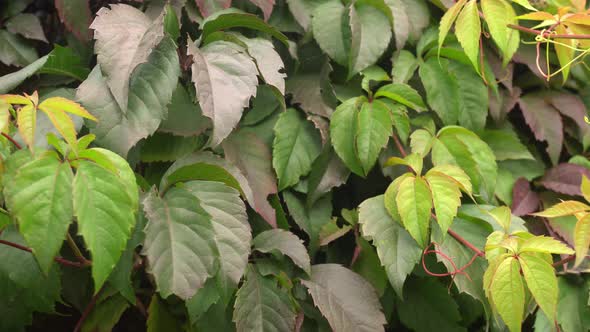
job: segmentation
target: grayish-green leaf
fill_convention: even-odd
[[[276,281],[266,277],[261,276],[252,266],[247,270],[246,280],[240,289],[237,293],[234,308],[233,318],[238,332],[263,332],[267,331],[288,332],[295,330],[295,321],[296,315],[291,305],[287,294],[278,287]]]
[[[309,274],[311,269],[309,256],[302,240],[292,233],[281,229],[274,229],[265,231],[256,236],[253,241],[253,246],[255,250],[262,252],[268,253],[276,250],[282,254],[291,258],[295,264]]]
[[[38,59],[37,51],[22,38],[7,31],[0,28],[0,62],[10,66],[16,66],[23,67],[32,63]]]
[[[132,72],[140,63],[149,62],[148,58],[153,49],[160,43],[164,36],[163,15],[155,21],[150,20],[143,12],[131,6],[123,4],[116,4],[109,7],[103,7],[97,12],[96,17],[90,27],[94,32],[95,45],[94,50],[110,91],[124,114],[128,112],[128,94],[130,89]]]
[[[213,123],[213,134],[211,144],[216,146],[228,136],[239,121],[244,107],[248,107],[250,97],[256,95],[256,88],[258,84],[256,66],[252,60],[239,45],[225,41],[215,41],[198,50],[191,41],[188,50],[194,61],[192,67],[192,80],[195,85],[199,102],[204,115],[212,119]]]
[[[360,331],[383,331],[386,320],[382,312],[381,306],[375,290],[364,278],[348,269],[336,264],[321,264],[312,266],[311,279],[301,281],[311,295],[315,304],[330,324],[333,331],[345,332]]]
[[[282,194],[290,214],[298,225],[309,235],[310,239],[309,248],[312,256],[319,244],[319,237],[323,227],[330,222],[332,215],[332,211],[331,196],[329,195],[322,198],[317,201],[311,206],[306,206],[304,201],[291,192],[286,191]]]
[[[215,258],[218,254],[213,241],[215,235],[211,221],[211,216],[202,207],[199,199],[189,191],[178,187],[174,187],[168,191],[163,198],[153,191],[144,199],[144,210],[148,219],[148,223],[145,230],[146,236],[143,252],[148,258],[149,265],[148,270],[155,278],[158,290],[163,297],[174,294],[183,299],[187,299],[193,296],[204,284],[206,279],[214,275],[217,269]]]
[[[15,34],[19,34],[24,37],[28,39],[32,39],[47,42],[44,32],[38,17],[33,14],[27,13],[22,13],[18,15],[13,17],[6,22],[6,26],[7,30]]]

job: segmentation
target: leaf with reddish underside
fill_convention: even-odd
[[[537,211],[540,201],[539,197],[537,193],[531,190],[529,182],[524,178],[519,178],[515,183],[512,191],[513,195],[512,210],[512,214],[516,216],[523,216],[531,213]]]
[[[581,195],[580,186],[582,182],[582,174],[590,178],[590,170],[582,166],[566,163],[562,163],[549,170],[541,180],[541,184],[545,187],[556,192],[571,195]]]
[[[195,0],[198,7],[201,13],[205,18],[218,11],[229,8],[231,5],[231,0]]]
[[[263,13],[264,19],[266,22],[269,19],[272,13],[274,5],[275,5],[275,0],[250,0],[251,4],[252,3],[261,9]]]
[[[88,0],[55,0],[55,6],[61,21],[66,27],[70,31],[81,41],[88,41],[90,38],[90,33],[89,26],[91,22],[91,12],[89,6]]]
[[[559,112],[552,106],[546,103],[544,94],[528,94],[520,98],[519,105],[527,124],[533,132],[537,141],[546,141],[548,145],[546,150],[552,162],[556,165],[562,150],[563,136],[563,124]]]

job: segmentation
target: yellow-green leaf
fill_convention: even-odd
[[[554,43],[555,51],[561,67],[562,71],[563,83],[567,80],[571,66],[571,62],[574,58],[575,50],[572,48],[576,46],[577,41],[574,39],[559,39],[559,43]],[[559,34],[569,34],[564,26],[560,24],[554,30]]]
[[[511,219],[512,217],[510,208],[506,207],[507,206],[503,206],[501,207],[497,207],[489,211],[488,212],[497,223],[498,223],[507,233],[510,228],[511,223]]]
[[[423,178],[419,177],[408,177],[400,183],[396,199],[397,206],[403,225],[422,248],[426,247],[429,241],[429,231],[430,215],[432,207],[432,199],[430,191],[427,184]]]
[[[0,95],[0,99],[1,99],[10,104],[25,105],[31,105],[32,103],[30,99],[24,96],[18,95],[4,94],[6,95]]]
[[[385,193],[384,198],[384,203],[387,210],[390,216],[396,221],[401,222],[401,218],[398,211],[396,200],[397,195],[399,188],[400,183],[404,180],[409,177],[413,177],[412,173],[406,173],[401,176],[396,178],[388,187]]]
[[[563,201],[541,212],[535,213],[536,216],[551,218],[558,217],[573,215],[581,212],[590,211],[590,206],[580,202],[576,201]]]
[[[437,221],[444,235],[450,227],[457,213],[458,208],[461,203],[461,193],[457,183],[451,178],[445,175],[436,172],[432,172],[425,176],[427,182],[430,188]]]
[[[555,18],[552,14],[545,12],[531,12],[533,13],[529,13],[522,15],[518,16],[518,19],[523,20],[543,21],[550,20],[555,20]]]
[[[10,105],[1,99],[0,100],[0,132],[6,131],[5,130],[9,123],[10,117],[10,113],[9,109]]]
[[[95,121],[99,121],[78,103],[62,97],[53,97],[45,100],[39,106],[40,109],[49,111],[50,110],[59,110],[86,118]]]
[[[490,295],[493,303],[496,309],[511,332],[520,332],[522,319],[525,307],[525,291],[520,271],[520,266],[516,258],[509,256],[500,263],[492,277],[490,289]]]
[[[587,214],[579,220],[576,224],[574,231],[574,244],[576,255],[575,266],[577,267],[585,258],[588,252],[590,245],[590,214]]]
[[[385,162],[384,167],[386,167],[398,165],[402,165],[410,167],[416,174],[420,175],[422,171],[423,165],[423,159],[420,155],[416,153],[412,153],[404,158],[395,157],[391,157]]]
[[[62,136],[65,140],[72,148],[76,149],[78,143],[77,138],[75,126],[72,120],[68,114],[58,109],[54,109],[40,108],[48,117],[54,126]]]
[[[532,6],[529,1],[530,0],[512,0],[513,2],[518,4],[528,9],[533,11],[537,11],[537,9]]]
[[[476,0],[470,0],[464,7],[457,18],[455,26],[455,32],[458,40],[477,72],[479,73],[479,44],[481,32],[481,26],[478,8]]]
[[[25,142],[30,148],[32,151],[33,146],[36,124],[36,110],[32,104],[30,104],[23,107],[18,111],[17,116],[17,123],[19,131],[22,137]]]
[[[500,245],[506,237],[506,233],[499,231],[493,231],[487,238],[485,248],[485,255],[489,262],[501,254],[506,252],[504,249],[500,247]]]
[[[504,65],[506,65],[518,48],[520,42],[519,31],[508,28],[508,24],[517,24],[518,22],[512,5],[504,0],[482,0],[481,3],[482,10],[491,35],[497,46],[502,52]]]
[[[551,237],[541,236],[536,236],[531,238],[524,241],[520,247],[519,252],[523,253],[526,252],[536,252],[558,254],[573,254],[575,250],[573,250],[563,243]]]
[[[519,256],[520,264],[527,286],[536,302],[548,318],[555,322],[557,309],[558,295],[558,290],[557,279],[554,268],[547,261],[535,254],[531,253],[524,253]]]
[[[582,177],[581,190],[582,194],[584,197],[586,201],[590,202],[590,181],[584,174]]]
[[[439,173],[449,177],[455,181],[459,186],[462,191],[472,196],[472,186],[470,178],[461,168],[453,165],[438,165],[429,170],[427,174],[434,173]]]
[[[467,0],[459,0],[448,10],[445,13],[441,19],[439,29],[439,36],[438,40],[439,50],[440,50],[453,23],[456,19],[459,13],[465,4]]]

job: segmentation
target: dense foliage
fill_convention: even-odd
[[[0,5],[0,166],[0,331],[367,331],[548,331],[581,332],[590,330],[590,178],[588,107],[590,103],[590,67],[586,59],[590,43],[590,17],[585,0],[233,0],[101,0],[5,0]]]

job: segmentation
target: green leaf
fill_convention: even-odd
[[[538,252],[543,253],[562,254],[566,254],[570,255],[574,253],[574,250],[573,250],[563,243],[551,237],[541,236],[536,236],[531,238],[524,241],[519,248],[519,252],[525,253],[526,252]]]
[[[163,120],[158,130],[159,131],[172,134],[178,136],[191,136],[198,135],[202,133],[211,126],[210,119],[204,116],[199,105],[194,103],[190,97],[185,87],[179,83],[173,93],[169,104],[168,105],[168,114],[167,118]]]
[[[576,255],[575,267],[579,266],[586,257],[588,250],[590,246],[590,214],[586,214],[586,215],[577,221],[574,231],[574,244]]]
[[[174,186],[162,199],[153,191],[146,197],[143,203],[148,222],[146,229],[146,237],[143,252],[147,257],[149,262],[149,272],[154,276],[158,291],[165,298],[172,294],[186,300],[194,295],[204,284],[206,279],[214,275],[217,269],[215,258],[218,254],[214,244],[215,235],[211,221],[211,217],[202,207],[199,199],[187,189]]]
[[[512,332],[520,332],[525,308],[525,291],[522,278],[520,274],[520,266],[517,259],[513,257],[508,257],[499,264],[493,275],[490,290],[491,300],[495,308],[502,318],[504,322]]]
[[[0,255],[0,298],[0,330],[7,331],[25,331],[25,325],[31,325],[33,312],[53,313],[55,309],[55,302],[60,300],[61,287],[60,272],[58,268],[53,268],[46,274],[41,271],[33,255],[25,251],[3,245]],[[21,245],[27,245],[15,227],[9,226],[0,234],[0,239]]]
[[[413,277],[408,280],[405,287],[405,297],[403,302],[398,301],[397,306],[401,322],[406,326],[417,332],[442,331],[465,331],[459,324],[461,317],[458,306],[454,300],[450,295],[446,287],[434,278],[419,278]],[[424,315],[425,311],[429,313],[427,320]]]
[[[287,332],[292,331],[295,325],[295,314],[287,294],[278,287],[276,281],[262,276],[251,265],[247,270],[246,280],[237,293],[234,308],[233,318],[238,332],[261,332],[270,330],[274,331]]]
[[[318,6],[314,11],[311,23],[315,40],[323,51],[331,57],[334,61],[343,66],[348,66],[352,34],[350,27],[349,8],[345,7],[340,1],[330,1]]]
[[[80,160],[73,183],[73,200],[74,214],[77,218],[79,231],[92,255],[92,275],[94,280],[96,293],[100,288],[115,266],[125,248],[135,222],[135,214],[137,207],[134,197],[130,196],[128,183],[123,176],[118,176],[92,162]]]
[[[81,81],[85,80],[88,75],[89,75],[90,71],[87,67],[87,65],[77,53],[71,48],[63,47],[59,45],[55,45],[53,50],[47,55],[45,64],[40,68],[39,73],[46,74],[60,75],[62,76],[71,77]]]
[[[556,321],[558,297],[558,284],[554,269],[549,262],[532,253],[522,253],[519,257],[520,266],[522,270],[527,286],[536,302],[543,311],[552,321]]]
[[[82,325],[82,332],[110,332],[118,322],[122,315],[129,306],[129,304],[124,297],[118,294],[110,295],[105,298],[99,298],[98,302]]]
[[[97,12],[96,17],[90,26],[94,31],[95,44],[94,50],[97,55],[97,59],[110,91],[124,115],[128,110],[129,91],[133,89],[130,84],[132,73],[139,64],[149,61],[150,55],[164,37],[163,14],[154,22],[141,11],[131,6],[122,4],[102,8]],[[125,17],[124,22],[120,21],[120,17]]]
[[[416,153],[424,157],[429,153],[433,143],[433,135],[428,131],[424,129],[418,129],[414,130],[410,136],[410,145],[412,153]]]
[[[419,112],[424,111],[427,109],[425,104],[418,92],[408,85],[403,83],[392,83],[394,84],[389,84],[382,87],[375,93],[375,98],[381,97],[385,97],[404,105],[415,110]]]
[[[328,195],[318,200],[312,205],[306,205],[304,201],[289,191],[285,191],[283,194],[283,199],[284,199],[290,214],[296,223],[308,234],[310,241],[308,245],[312,256],[319,244],[320,234],[324,226],[330,223],[332,215],[331,195]]]
[[[439,165],[430,169],[427,174],[434,173],[438,175],[442,175],[446,176],[450,178],[458,184],[460,189],[464,192],[470,195],[472,194],[472,187],[470,179],[468,175],[460,168],[456,166],[452,165]]]
[[[276,226],[276,218],[275,211],[267,200],[268,196],[277,193],[277,188],[276,179],[272,167],[272,160],[271,151],[268,145],[260,138],[256,134],[243,131],[236,131],[225,140],[222,146],[227,160],[237,166],[245,176],[249,186],[252,190],[253,195],[252,199],[248,198],[251,206],[257,212],[272,226]],[[243,142],[250,142],[244,146]]]
[[[157,294],[154,294],[151,299],[150,304],[148,310],[148,317],[146,325],[147,329],[147,332],[169,332],[183,331],[183,330],[178,321],[166,307],[163,302]]]
[[[168,3],[165,7],[164,26],[164,30],[173,40],[177,40],[180,36],[181,33],[180,28],[179,19],[176,14],[173,7]]]
[[[480,45],[481,25],[479,17],[479,10],[476,0],[471,0],[466,3],[464,7],[459,14],[456,21],[455,32],[458,40],[477,72],[479,72],[480,61],[479,56]],[[440,40],[439,42],[439,48],[440,46]]]
[[[312,124],[308,121],[296,109],[290,109],[281,114],[274,128],[275,136],[273,144],[273,167],[276,171],[279,182],[279,191],[298,183],[300,177],[308,174],[311,170],[311,165],[320,153],[321,146],[319,134]]]
[[[541,212],[535,213],[534,215],[548,218],[552,218],[571,215],[576,215],[574,214],[590,211],[590,206],[586,204],[577,201],[569,200],[560,202],[552,206]]]
[[[377,61],[385,51],[392,37],[391,25],[388,17],[379,9],[371,5],[360,2],[354,2],[351,6],[349,13],[350,17],[350,26],[352,37],[350,49],[350,53],[348,77],[351,78],[357,73],[370,66],[376,63]]]
[[[89,112],[98,118],[98,123],[89,122],[85,124],[97,138],[96,143],[121,155],[126,156],[130,148],[134,146],[138,141],[154,133],[166,115],[166,106],[170,101],[177,84],[180,68],[176,47],[174,43],[169,37],[165,37],[162,41],[151,53],[146,62],[139,65],[133,72],[129,85],[127,108],[126,112],[118,106],[109,89],[106,78],[101,75],[102,67],[96,66],[85,81],[78,87],[76,98]]]
[[[374,289],[367,281],[357,274],[337,264],[322,264],[312,266],[311,280],[302,280],[301,282],[307,289],[317,307],[327,320],[334,331],[356,330],[373,331],[383,331],[386,320],[381,309],[381,305]]]
[[[497,161],[508,160],[512,159],[517,160],[525,159],[529,160],[533,160],[535,159],[528,149],[523,145],[514,131],[509,129],[504,130],[488,129],[481,133],[481,139],[487,143],[494,152]]]
[[[447,10],[441,19],[439,28],[438,43],[438,48],[441,49],[446,37],[457,17],[465,5],[468,0],[460,0],[455,2],[452,7]]]
[[[423,157],[416,153],[412,153],[403,158],[395,157],[389,157],[383,165],[383,167],[386,167],[398,165],[403,165],[409,167],[414,172],[418,175],[422,175],[421,174],[423,167]]]
[[[256,236],[253,241],[253,246],[255,250],[266,253],[276,250],[282,254],[291,258],[295,264],[301,268],[308,274],[311,272],[310,259],[302,240],[292,233],[281,229],[273,229],[271,230],[265,231]]]
[[[430,236],[429,235],[430,214],[432,207],[432,197],[428,185],[424,179],[420,177],[408,177],[399,184],[399,189],[396,198],[397,207],[403,224],[410,234],[423,249],[428,245]]]
[[[443,234],[445,234],[450,227],[457,213],[458,208],[461,203],[461,193],[458,185],[451,177],[435,172],[429,172],[425,177],[431,192],[433,205],[435,210],[436,217],[437,222],[441,228]]]
[[[189,191],[198,198],[201,206],[210,216],[214,235],[213,240],[217,248],[220,274],[224,285],[229,289],[237,286],[246,268],[252,238],[250,226],[248,222],[245,205],[239,196],[238,191],[219,182],[199,181],[191,181],[184,184],[183,188]]]
[[[520,43],[520,39],[518,30],[511,29],[507,26],[510,24],[519,24],[511,4],[504,0],[482,0],[481,5],[482,11],[489,29],[490,34],[503,55],[503,62],[505,66],[509,62],[516,51]]]
[[[431,57],[420,66],[419,73],[422,82],[425,88],[428,103],[441,119],[444,124],[455,124],[459,116],[459,87],[457,82],[449,72],[449,61],[445,59],[438,59]]]
[[[158,131],[144,140],[144,144],[141,149],[141,161],[146,162],[150,162],[173,161],[203,147],[205,143],[204,138],[198,136],[186,137],[176,136]]]
[[[495,186],[497,174],[497,167],[493,153],[489,147],[474,133],[464,128],[458,127],[447,127],[440,130],[437,139],[433,145],[432,156],[433,164],[438,166],[448,164],[459,166],[468,174],[474,187],[476,194],[479,194],[484,201],[488,201],[492,199],[495,191]]]
[[[239,121],[242,115],[243,108],[248,106],[250,97],[256,95],[256,88],[258,84],[256,65],[250,57],[239,45],[225,41],[216,41],[199,49],[195,47],[193,43],[189,42],[188,50],[194,61],[192,67],[192,77],[203,114],[213,120],[213,134],[211,144],[215,146],[228,136]]]
[[[390,217],[384,205],[384,197],[381,195],[365,200],[359,207],[359,222],[361,226],[363,236],[368,240],[373,241],[373,245],[376,247],[379,258],[396,293],[403,298],[403,286],[406,279],[420,259],[422,251],[404,228]]]
[[[210,17],[204,22],[201,39],[205,41],[210,34],[216,31],[227,30],[233,28],[244,28],[261,31],[270,35],[280,41],[287,46],[287,37],[279,31],[256,16],[251,14],[241,13],[224,13],[222,12]]]
[[[10,66],[16,66],[23,67],[33,63],[38,59],[37,51],[22,38],[0,28],[0,62]]]
[[[356,137],[355,141],[356,153],[362,167],[364,176],[367,176],[373,167],[378,157],[380,152],[387,144],[392,133],[392,119],[388,108],[377,99],[372,102],[367,102],[362,105],[358,115]]]
[[[358,121],[357,122],[358,104],[364,100],[358,98],[354,98],[346,101],[337,107],[336,111],[332,115],[330,123],[330,135],[333,147],[340,158],[349,169],[354,173],[358,175],[363,175],[364,173],[359,159],[358,159],[355,147],[355,136],[353,133],[357,133]]]
[[[32,250],[44,274],[48,272],[54,259],[60,249],[73,216],[72,197],[72,188],[73,174],[69,164],[61,162],[53,156],[49,155],[29,162],[20,167],[13,178],[8,178],[4,190],[8,208],[19,224],[19,230]]]
[[[85,42],[89,40],[91,33],[89,29],[89,25],[91,20],[92,14],[89,7],[89,0],[56,0],[55,5],[60,19],[71,32],[81,41]]]
[[[418,61],[414,55],[410,52],[406,50],[401,50],[395,54],[392,58],[392,67],[391,74],[393,83],[407,83],[414,75],[415,71],[418,67]]]

